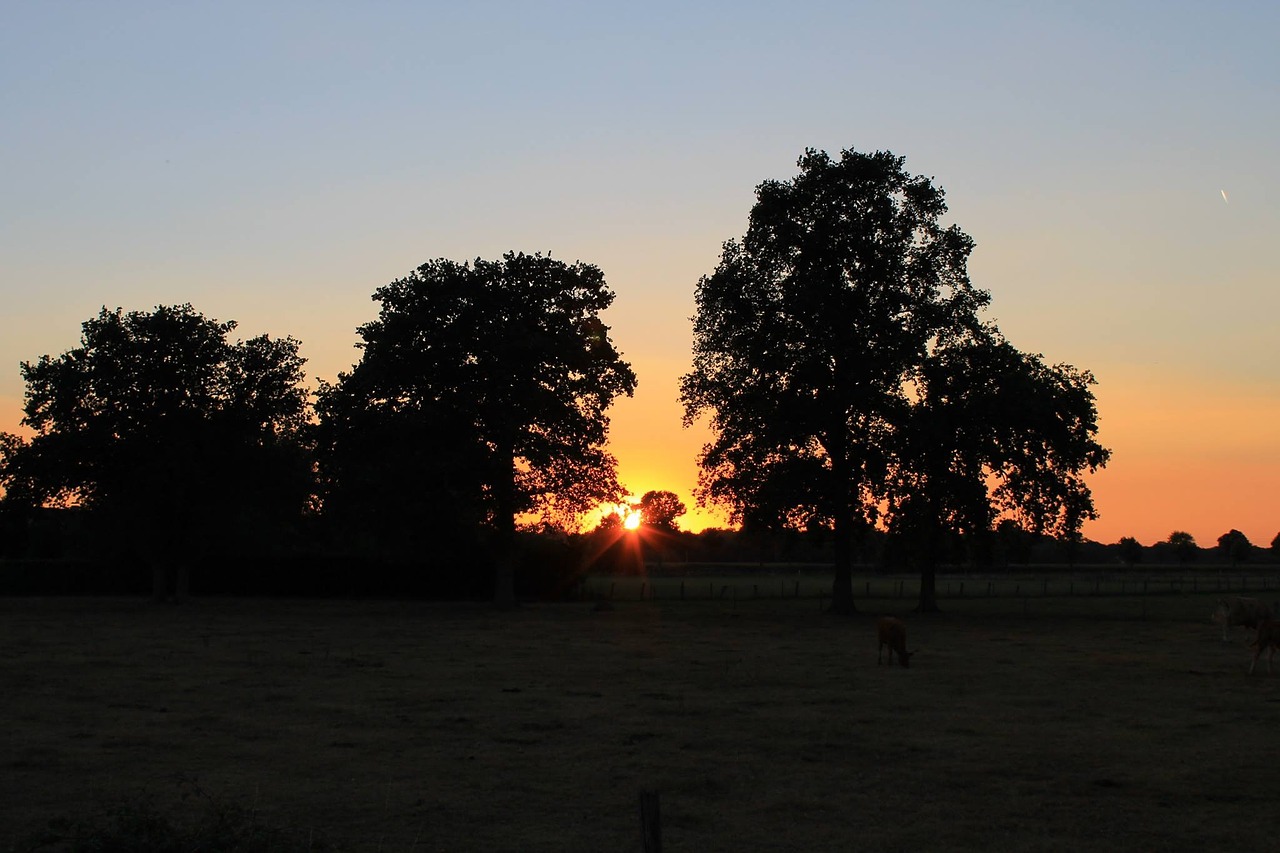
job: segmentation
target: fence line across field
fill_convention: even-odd
[[[938,575],[934,586],[938,599],[1170,595],[1212,593],[1248,595],[1280,590],[1280,574],[1230,574],[1139,577],[1081,573],[1070,576],[1026,576]],[[831,574],[807,573],[803,574],[669,577],[665,576],[590,576],[583,581],[581,593],[584,599],[637,600],[720,600],[731,601],[770,598],[825,598],[831,596]],[[918,599],[921,590],[919,577],[855,578],[853,586],[854,599]]]

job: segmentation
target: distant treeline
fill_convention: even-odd
[[[399,597],[453,600],[486,600],[493,597],[495,543],[486,531],[456,532],[426,543],[412,538],[354,541],[347,531],[328,528],[320,515],[263,540],[192,543],[191,595],[310,597]],[[518,538],[517,592],[521,597],[560,600],[577,598],[586,575],[647,573],[665,575],[749,573],[783,564],[830,565],[834,557],[832,537],[825,532],[757,532],[717,529],[693,533],[644,527],[631,533],[613,527],[580,534],[524,532]],[[147,595],[153,582],[148,565],[91,512],[75,508],[5,509],[0,514],[0,595]],[[1130,568],[1231,566],[1230,555],[1222,548],[1179,547],[1164,541],[1135,551],[1127,542],[1113,544],[994,533],[978,543],[957,543],[948,566],[955,570],[1003,571],[1065,566]],[[904,549],[893,537],[876,530],[865,533],[856,560],[872,572],[896,573],[912,571]],[[1234,564],[1280,565],[1277,549],[1254,547]]]

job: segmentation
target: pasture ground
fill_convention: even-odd
[[[92,816],[142,799],[180,821],[213,803],[245,809],[307,846],[364,851],[638,851],[640,790],[659,791],[664,849],[669,851],[1114,850],[1252,850],[1272,848],[1280,676],[1246,675],[1249,657],[1243,628],[1226,645],[1208,617],[1214,595],[944,601],[945,614],[913,616],[910,600],[859,601],[859,617],[823,615],[814,600],[618,601],[612,611],[596,612],[590,604],[531,604],[503,614],[484,606],[382,601],[196,600],[175,608],[121,599],[0,599],[0,850],[27,849],[50,819]],[[874,618],[885,612],[905,617],[915,655],[911,669],[876,665]]]

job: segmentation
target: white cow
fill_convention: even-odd
[[[1228,642],[1228,628],[1239,625],[1257,629],[1261,623],[1271,620],[1273,614],[1269,605],[1257,599],[1237,596],[1219,599],[1211,620],[1222,625],[1223,641]]]

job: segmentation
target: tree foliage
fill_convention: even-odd
[[[1117,544],[1117,548],[1121,561],[1127,566],[1131,567],[1141,562],[1143,557],[1144,549],[1140,542],[1132,537],[1122,537]]]
[[[605,451],[609,421],[605,412],[617,396],[634,392],[636,377],[611,343],[600,315],[614,300],[598,267],[582,263],[568,264],[540,254],[507,253],[499,261],[431,261],[372,294],[380,306],[378,319],[358,327],[363,354],[359,363],[320,392],[319,411],[334,496],[346,489],[377,491],[399,476],[403,481],[390,490],[402,493],[414,481],[433,506],[448,506],[496,529],[509,544],[519,517],[532,513],[561,522],[603,501],[621,497],[614,458]],[[418,448],[405,468],[364,469],[370,481],[362,486],[351,482],[357,461],[380,452],[372,436],[386,436],[394,448]],[[498,596],[503,604],[513,602],[510,559],[499,557]]]
[[[990,529],[1000,516],[1018,518],[1020,526],[1034,534],[1071,535],[1096,514],[1084,475],[1105,464],[1109,453],[1094,440],[1098,427],[1090,374],[1067,365],[1047,365],[1040,356],[1020,352],[989,327],[975,334],[942,341],[931,348],[910,380],[911,396],[889,444],[894,450],[887,492],[887,519],[890,530],[908,535],[914,542],[919,563],[929,567],[942,555],[941,546],[948,535],[977,536]]]
[[[708,414],[714,439],[701,452],[698,500],[723,506],[746,528],[832,528],[836,551],[833,608],[852,611],[851,556],[857,532],[884,521],[910,541],[928,581],[945,533],[987,530],[999,512],[1016,514],[1035,530],[1071,532],[1095,513],[1082,474],[1106,463],[1107,451],[1098,444],[1091,374],[1018,352],[979,316],[990,296],[970,282],[966,268],[973,241],[955,225],[944,226],[945,195],[928,178],[908,174],[901,156],[844,151],[838,159],[808,149],[793,180],[761,183],[743,240],[726,242],[716,270],[698,282],[692,370],[680,382],[686,424]],[[930,585],[920,603],[932,606]]]
[[[210,549],[256,525],[301,514],[310,493],[308,463],[297,440],[306,418],[306,392],[297,340],[263,336],[232,344],[227,338],[237,324],[208,319],[187,304],[140,311],[106,310],[82,324],[81,345],[55,358],[47,355],[21,365],[26,391],[23,423],[37,433],[29,443],[5,438],[3,477],[6,493],[36,504],[77,504],[95,511],[158,569],[185,569],[192,553]],[[155,592],[170,583],[157,574]]]
[[[1248,560],[1252,551],[1252,544],[1244,533],[1234,528],[1219,537],[1217,541],[1217,547],[1230,561],[1233,566]]]
[[[1179,562],[1183,564],[1195,561],[1198,556],[1199,550],[1193,535],[1185,531],[1173,531],[1167,539],[1167,543],[1173,550]]]
[[[676,519],[687,513],[687,508],[675,493],[663,490],[650,490],[642,496],[637,506],[641,514],[641,519],[646,526],[673,532],[677,530]]]

